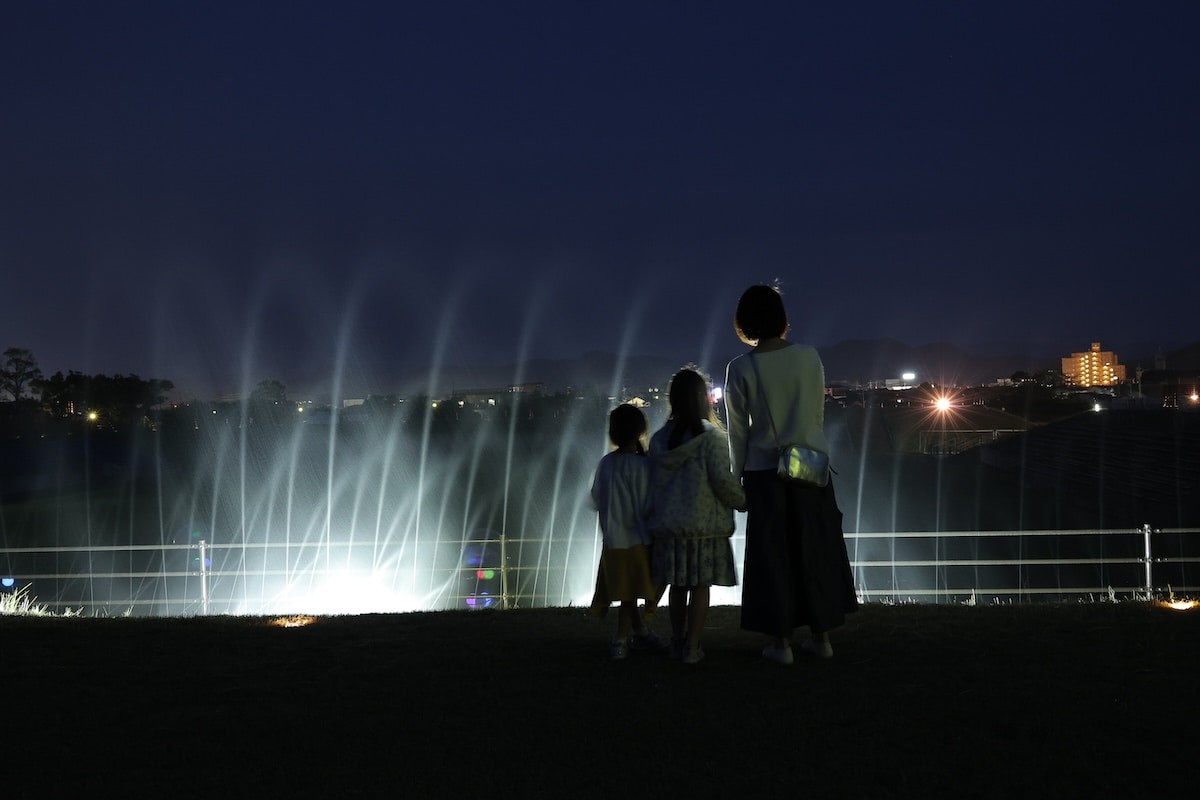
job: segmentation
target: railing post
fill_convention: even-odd
[[[1152,530],[1150,524],[1144,524],[1142,529],[1144,540],[1144,564],[1145,574],[1144,583],[1147,601],[1153,597],[1152,570],[1152,555],[1151,536]]]
[[[509,607],[508,574],[507,539],[507,535],[502,531],[500,537],[501,561],[501,609],[506,611]]]
[[[200,575],[201,599],[202,615],[208,615],[209,611],[208,572],[209,572],[207,558],[206,545],[206,541],[202,539],[198,542]]]

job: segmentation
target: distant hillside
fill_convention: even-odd
[[[993,382],[1000,378],[1006,378],[1018,371],[1031,372],[1059,366],[1058,361],[1025,355],[977,355],[946,343],[934,343],[915,347],[891,339],[846,341],[820,350],[828,382],[842,381],[862,383],[900,377],[905,372],[915,372],[918,381],[950,385],[974,385]]]
[[[521,364],[444,366],[436,374],[429,371],[404,379],[397,391],[402,394],[442,394],[465,389],[498,387],[527,382],[544,383],[549,393],[566,389],[618,393],[625,389],[637,394],[651,387],[665,388],[672,374],[687,363],[685,358],[639,355],[622,358],[607,352],[590,352],[573,359],[534,359]],[[827,381],[862,383],[900,377],[905,372],[916,372],[917,380],[949,385],[977,385],[991,383],[1020,371],[1030,373],[1060,366],[1060,359],[1025,353],[981,355],[944,342],[913,346],[891,339],[845,341],[832,346],[818,348],[825,366]],[[1200,343],[1166,354],[1169,369],[1200,369]],[[720,383],[727,361],[743,351],[736,349],[715,355],[710,363],[698,365]],[[1153,354],[1138,361],[1119,355],[1123,363],[1153,365]]]
[[[1200,371],[1200,342],[1196,342],[1183,348],[1166,353],[1166,369],[1181,371]]]
[[[400,394],[442,394],[474,388],[494,388],[523,383],[544,383],[548,393],[569,389],[590,393],[640,393],[651,387],[665,389],[670,377],[685,363],[667,358],[652,356],[629,356],[623,359],[612,353],[590,352],[576,359],[535,359],[519,364],[446,366],[436,373],[426,372],[404,382]]]

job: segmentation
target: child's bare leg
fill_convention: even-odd
[[[636,601],[622,601],[619,607],[617,628],[615,640],[621,642],[626,642],[634,625],[634,619],[637,614]]]
[[[635,600],[632,616],[632,631],[634,635],[645,635],[647,631],[642,609],[638,608]]]
[[[679,587],[672,585],[669,594],[669,613],[673,639],[680,640],[684,636],[687,617],[688,591],[687,587]]]
[[[687,644],[690,650],[698,650],[700,638],[706,619],[709,608],[710,598],[710,587],[706,585],[691,587],[691,598],[687,608]]]

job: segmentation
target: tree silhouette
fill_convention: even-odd
[[[265,379],[260,381],[249,396],[247,412],[251,422],[260,424],[269,423],[278,425],[289,420],[295,416],[288,403],[285,384],[274,379]]]
[[[57,417],[95,413],[100,424],[109,427],[121,427],[146,421],[150,411],[166,402],[166,395],[173,387],[172,381],[156,379],[145,380],[135,375],[120,375],[108,376],[101,374],[91,376],[72,371],[64,376],[60,371],[47,379],[37,381],[43,407]]]
[[[36,387],[40,393],[43,407],[55,417],[63,417],[75,413],[82,413],[84,404],[89,394],[89,377],[73,370],[64,375],[60,370],[49,378],[39,381]]]
[[[8,393],[14,401],[20,401],[27,386],[32,388],[43,376],[31,351],[24,348],[9,348],[4,351],[4,358],[3,367],[0,367],[0,390]]]

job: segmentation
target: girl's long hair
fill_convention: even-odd
[[[671,409],[670,419],[675,423],[668,439],[668,448],[674,449],[688,439],[701,435],[705,431],[704,421],[720,428],[720,423],[711,402],[707,379],[695,369],[683,368],[672,377],[668,396]]]

